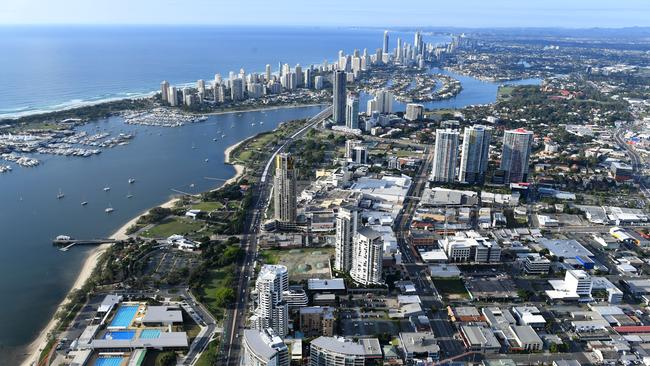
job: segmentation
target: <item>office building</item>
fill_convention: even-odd
[[[240,364],[242,366],[289,366],[290,362],[288,348],[277,334],[271,329],[267,329],[259,331],[254,329],[245,329],[243,333],[242,342],[242,354]]]
[[[434,152],[433,171],[432,169],[431,180],[435,182],[454,182],[457,158],[458,142],[459,135],[458,131],[450,129],[438,129],[436,132],[436,138]]]
[[[169,100],[169,83],[166,81],[162,81],[161,84],[161,100],[165,102],[168,102]]]
[[[592,280],[590,275],[586,272],[582,270],[567,270],[565,276],[565,280],[564,280],[566,287],[569,291],[577,294],[581,296],[587,296],[591,295],[592,285]]]
[[[341,125],[345,123],[346,91],[346,73],[342,70],[336,70],[333,75],[333,119],[335,124]]]
[[[406,107],[405,119],[409,121],[413,121],[420,120],[424,117],[424,106],[420,104],[412,103],[408,103]]]
[[[281,337],[285,337],[288,331],[288,306],[283,297],[283,292],[288,291],[288,274],[287,267],[282,265],[264,265],[260,270],[256,282],[256,290],[258,297],[258,306],[252,318],[257,330],[263,331],[271,327],[277,335]]]
[[[353,93],[349,93],[346,100],[346,118],[345,116],[346,127],[350,129],[359,129],[359,98],[357,94]]]
[[[465,128],[461,153],[461,159],[459,175],[459,181],[471,184],[482,184],[484,181],[489,159],[489,150],[491,139],[491,129],[481,125],[475,125]]]
[[[503,141],[503,149],[501,159],[500,169],[504,171],[505,175],[505,183],[516,182],[526,182],[528,174],[530,154],[533,140],[533,133],[522,128],[505,131]]]
[[[382,275],[383,243],[383,239],[380,233],[368,227],[363,227],[358,229],[357,233],[354,237],[353,249],[352,266],[350,273],[353,280],[363,285],[379,284],[383,284]]]
[[[348,272],[352,269],[352,263],[354,239],[359,227],[359,207],[348,205],[340,208],[336,218],[336,237],[335,260],[334,267],[337,271]]]
[[[486,263],[496,263],[500,261],[501,253],[501,249],[498,244],[483,237],[453,237],[450,236],[440,240],[449,262],[463,262]]]
[[[295,223],[297,215],[296,177],[293,158],[289,153],[281,153],[276,155],[275,160],[275,171],[273,192],[274,194],[274,212],[276,221],[280,223]]]
[[[383,356],[381,346],[377,338],[363,338],[356,342],[343,338],[322,336],[313,340],[310,345],[309,366],[364,366],[368,364],[382,360]]]

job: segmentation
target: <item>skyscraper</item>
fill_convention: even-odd
[[[267,64],[265,70],[265,81],[267,81],[267,82],[271,80],[272,73],[271,66],[270,64]]]
[[[335,124],[344,124],[345,122],[346,89],[346,73],[342,70],[335,70],[333,77],[333,119]]]
[[[353,93],[349,93],[347,97],[346,104],[346,127],[350,129],[359,129],[359,98],[357,94]]]
[[[385,30],[383,38],[383,46],[382,50],[383,54],[388,54],[389,50],[389,35],[388,30]]]
[[[303,87],[304,86],[303,77],[303,71],[301,66],[299,65],[301,64],[297,64],[294,69],[296,81],[295,84],[297,88]]]
[[[491,139],[491,129],[482,125],[475,125],[465,128],[461,155],[461,159],[459,175],[459,181],[471,184],[482,184],[484,181],[489,159],[489,150]]]
[[[260,270],[256,282],[256,291],[258,295],[258,305],[253,318],[256,328],[261,331],[272,328],[278,336],[285,337],[287,333],[288,321],[288,307],[285,301],[283,301],[283,292],[288,290],[288,274],[287,267],[282,265],[264,265]]]
[[[244,90],[243,79],[239,78],[235,78],[231,80],[231,100],[234,101],[239,101],[244,100]]]
[[[505,173],[505,183],[516,182],[526,182],[529,168],[529,160],[533,139],[533,132],[520,128],[518,129],[505,131],[503,141],[503,148],[500,167]]]
[[[178,102],[177,92],[177,88],[175,86],[171,86],[169,87],[168,96],[169,100],[168,101],[171,106],[177,106]]]
[[[457,159],[458,141],[459,135],[458,131],[450,129],[436,129],[436,138],[434,152],[433,170],[432,171],[431,180],[437,182],[452,182],[454,181]]]
[[[350,272],[352,265],[354,238],[358,230],[359,218],[359,210],[357,206],[348,205],[340,208],[336,218],[336,247],[334,268],[339,271],[344,272]]]
[[[169,98],[168,96],[169,88],[169,83],[166,81],[162,81],[161,84],[161,100],[165,102],[168,102]]]
[[[368,227],[363,227],[358,229],[357,233],[354,237],[352,265],[350,273],[353,280],[363,285],[378,284],[382,284],[383,239],[381,235],[376,231]]]
[[[276,220],[280,223],[295,223],[297,214],[296,201],[296,180],[293,157],[287,153],[281,153],[276,155],[275,161],[274,192],[274,212]]]

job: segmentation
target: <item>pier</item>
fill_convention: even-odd
[[[60,247],[60,251],[67,251],[72,247],[76,245],[94,245],[118,243],[121,240],[107,239],[93,239],[87,240],[65,239],[54,239],[52,243],[55,246]]]

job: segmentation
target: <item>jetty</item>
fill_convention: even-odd
[[[72,247],[76,245],[94,245],[118,243],[121,240],[109,239],[92,239],[86,240],[80,239],[64,238],[58,237],[52,241],[53,245],[59,247],[61,251],[67,251]]]

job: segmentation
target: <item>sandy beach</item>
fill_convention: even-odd
[[[78,276],[67,295],[74,290],[82,287],[91,276],[99,261],[102,255],[111,244],[103,244],[95,248],[91,251],[86,259]],[[47,343],[48,334],[52,332],[59,322],[54,316],[35,340],[27,347],[26,353],[29,357],[21,364],[27,366],[36,364],[41,351]],[[245,166],[238,164],[232,164],[230,156],[231,152],[241,144],[248,140],[248,138],[228,147],[224,152],[224,162],[231,165],[235,168],[235,175],[226,181],[222,186],[215,189],[216,190],[239,179],[245,173]],[[126,223],[122,226],[110,236],[111,239],[120,240],[124,240],[128,239],[127,231],[129,227],[133,226],[141,216],[149,212],[149,208]],[[159,206],[169,208],[173,207],[179,198],[173,198]],[[67,296],[59,305],[58,309],[62,307],[67,301]]]

